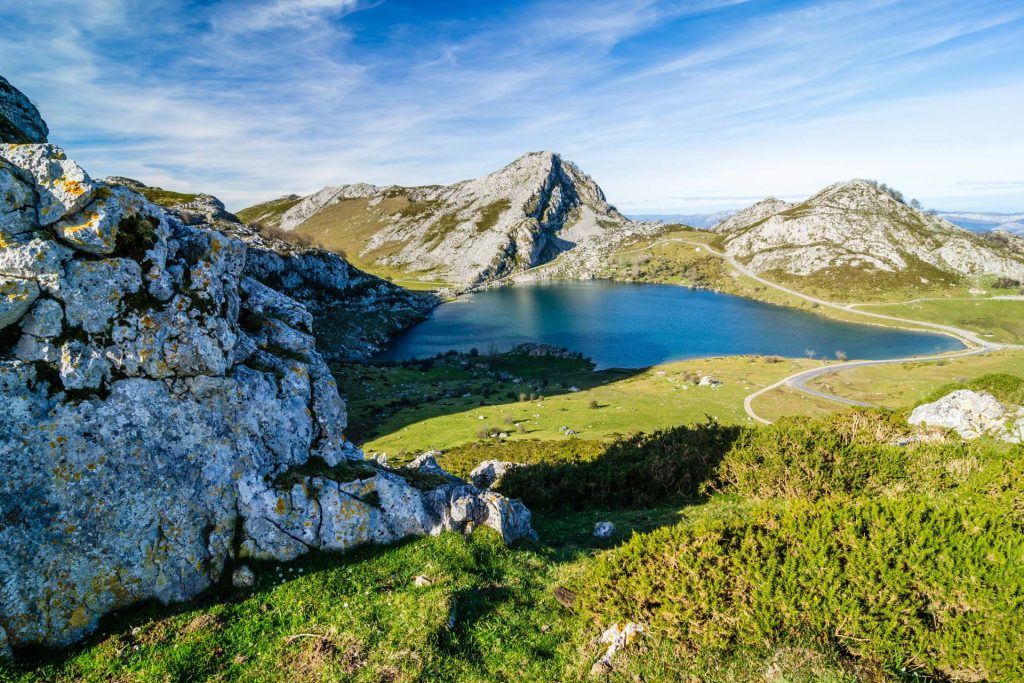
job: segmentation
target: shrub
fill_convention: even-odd
[[[577,580],[581,608],[604,624],[623,619],[646,622],[684,654],[718,653],[739,647],[785,642],[812,642],[831,647],[895,672],[904,667],[943,677],[967,680],[1023,680],[1024,672],[1019,636],[1024,630],[1024,541],[1020,527],[1003,513],[1013,496],[996,499],[977,498],[971,503],[915,496],[851,500],[841,498],[762,505],[730,517],[712,516],[634,536],[628,543],[604,554]]]
[[[1003,373],[989,373],[965,382],[958,382],[945,385],[932,392],[922,403],[932,402],[958,389],[969,389],[975,391],[985,391],[991,394],[998,400],[1006,404],[1019,405],[1024,405],[1024,379],[1017,376]]]

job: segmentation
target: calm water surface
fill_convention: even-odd
[[[942,335],[904,331],[836,321],[805,312],[728,295],[670,285],[629,284],[604,281],[581,281],[521,285],[477,293],[437,307],[429,319],[400,335],[377,358],[397,360],[432,356],[450,349],[465,351],[475,348],[484,353],[504,351],[521,342],[542,342],[566,347],[592,358],[599,367],[642,367],[674,360],[725,355],[758,354],[798,357],[813,349],[817,356],[834,357],[839,350],[852,359],[878,359],[924,354],[963,348],[960,342]]]

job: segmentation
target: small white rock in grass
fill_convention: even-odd
[[[426,587],[432,585],[433,581],[427,577],[423,575],[417,575],[414,580],[414,585],[417,587]]]
[[[255,574],[248,565],[242,565],[235,570],[232,575],[232,584],[237,588],[251,588],[255,583]]]
[[[613,523],[609,521],[603,521],[596,524],[593,531],[593,536],[597,538],[609,538],[615,531],[615,527]]]

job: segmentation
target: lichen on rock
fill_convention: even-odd
[[[361,543],[388,543],[409,535],[493,525],[509,540],[532,536],[529,513],[521,504],[448,477],[421,488],[396,471],[364,464],[362,453],[344,439],[345,405],[313,337],[315,318],[305,306],[254,275],[250,259],[265,266],[273,259],[245,242],[196,219],[187,223],[128,188],[94,181],[55,145],[0,145],[0,406],[0,597],[0,654],[28,644],[67,645],[93,630],[102,614],[141,600],[186,601],[218,580],[232,557],[288,559],[313,549],[344,550]],[[348,481],[336,474],[345,462],[372,469],[371,475]],[[280,261],[282,278],[298,266]],[[309,463],[323,462],[327,470],[311,473]],[[326,267],[344,270],[333,254]]]

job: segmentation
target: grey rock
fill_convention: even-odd
[[[12,238],[0,252],[0,275],[24,278],[31,278],[39,281],[45,287],[51,290],[59,286],[59,281],[63,266],[72,256],[72,251],[49,237],[44,233],[37,232]]]
[[[88,174],[76,163],[68,159],[62,149],[53,145],[22,145],[0,144],[0,157],[13,166],[21,179],[32,185],[38,198],[36,213],[40,225],[47,226],[83,209],[94,197],[96,186]]]
[[[86,260],[74,261],[68,265],[61,294],[64,301],[67,324],[72,327],[78,327],[91,334],[101,334],[107,331],[113,319],[120,311],[122,301],[127,295],[137,293],[142,285],[142,273],[140,265],[136,261],[126,258],[116,258],[104,260]]]
[[[50,299],[41,299],[35,304],[30,312],[21,322],[21,328],[24,333],[40,337],[56,337],[60,335],[63,329],[63,320],[64,316],[62,307],[57,301]]]
[[[49,132],[48,128],[35,105],[20,91],[0,75],[0,142],[11,143],[46,143]]]
[[[596,524],[593,531],[593,536],[597,538],[610,538],[615,532],[615,527],[613,523],[609,521],[603,521]]]
[[[232,574],[232,584],[237,588],[252,588],[255,584],[256,578],[254,573],[248,565],[242,565],[235,570]]]
[[[480,463],[471,471],[469,477],[474,486],[484,489],[488,489],[500,485],[502,478],[511,470],[520,466],[516,463],[496,460],[488,460]]]
[[[253,247],[207,225],[187,225],[121,187],[95,201],[116,199],[121,212],[139,220],[117,223],[122,235],[107,258],[28,233],[0,245],[0,264],[27,269],[25,253],[36,255],[32,279],[0,276],[0,323],[22,323],[17,343],[0,349],[0,573],[0,653],[29,644],[68,645],[94,629],[101,615],[142,600],[179,601],[193,597],[221,578],[229,561],[244,556],[286,561],[312,549],[343,550],[362,543],[388,543],[409,535],[492,526],[508,540],[532,536],[529,511],[519,503],[475,488],[442,471],[431,458],[416,465],[432,486],[419,489],[396,471],[377,466],[355,481],[332,481],[330,468],[346,460],[363,462],[361,452],[342,438],[347,416],[335,381],[309,333],[311,314],[300,304],[258,282],[246,266]],[[1,151],[36,188],[52,186],[72,163],[54,157],[54,147],[36,145],[15,154]],[[96,207],[58,201],[38,191],[38,202],[28,208],[38,216],[43,205],[64,216],[66,225],[82,225]],[[279,272],[297,274],[293,287],[309,287],[311,273],[296,264],[301,254]],[[290,469],[324,463],[324,476],[295,476]],[[15,210],[4,194],[0,195],[0,216]],[[338,276],[352,274],[332,255]]]
[[[0,330],[19,321],[29,310],[40,294],[39,286],[34,281],[10,277],[0,276]]]
[[[60,350],[60,377],[64,387],[68,389],[99,389],[103,382],[110,377],[110,363],[104,356],[100,348],[77,341],[71,341],[64,344]]]

